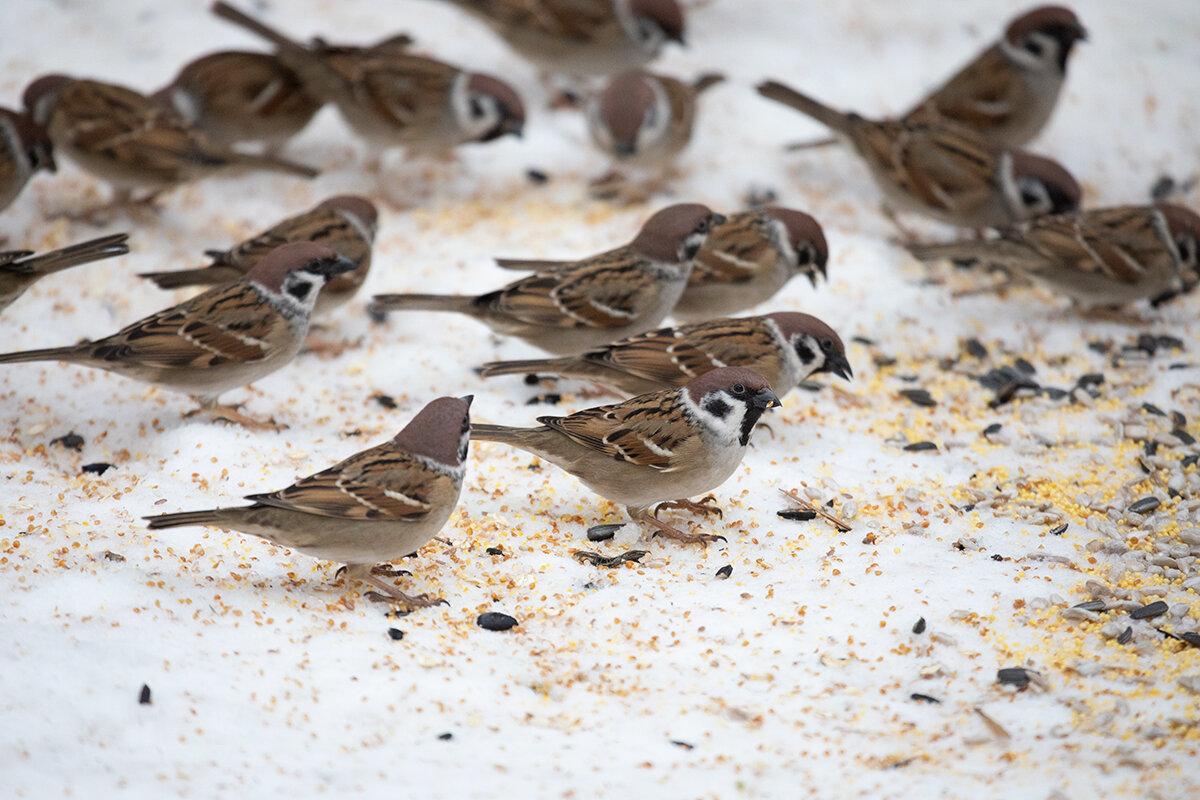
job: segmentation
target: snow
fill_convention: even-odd
[[[1142,497],[1136,447],[1121,440],[1114,422],[1145,402],[1182,411],[1197,438],[1197,296],[1165,306],[1136,325],[1074,317],[1060,298],[1027,289],[953,297],[990,279],[915,263],[896,247],[865,169],[845,150],[784,153],[783,144],[823,135],[818,125],[756,96],[752,84],[769,76],[868,115],[900,111],[992,39],[1023,3],[804,3],[716,0],[691,9],[687,49],[669,49],[654,69],[688,78],[718,66],[731,77],[702,98],[697,134],[667,195],[628,209],[587,200],[585,182],[607,169],[577,113],[549,110],[538,76],[481,26],[433,0],[247,3],[294,36],[367,43],[404,28],[436,56],[507,77],[525,93],[531,113],[526,138],[463,149],[456,163],[410,164],[394,153],[377,176],[364,170],[368,155],[329,108],[285,152],[324,171],[314,182],[260,174],[201,182],[170,193],[157,216],[117,219],[107,230],[131,230],[133,253],[43,281],[0,317],[5,351],[50,346],[103,335],[188,295],[165,295],[135,273],[194,266],[205,248],[227,246],[334,193],[364,192],[384,204],[374,270],[362,295],[331,318],[326,337],[364,341],[332,361],[309,356],[225,398],[290,426],[277,435],[183,419],[191,401],[113,375],[52,363],[0,368],[0,514],[0,796],[218,797],[395,794],[405,797],[989,797],[1188,796],[1196,793],[1197,699],[1176,679],[1200,673],[1200,650],[1163,640],[1144,622],[1129,648],[1101,638],[1096,623],[1061,623],[1061,609],[1090,598],[1086,579],[1191,606],[1172,619],[1178,630],[1196,630],[1200,598],[1165,575],[1114,577],[1127,560],[1085,548],[1096,535],[1077,514],[1063,536],[1009,506],[963,512],[965,488],[1015,487],[1058,508],[1079,492]],[[867,336],[896,367],[875,366],[868,346],[848,345],[855,382],[788,394],[734,477],[716,492],[724,519],[671,518],[728,537],[707,549],[660,541],[626,525],[611,543],[588,543],[585,530],[622,514],[552,466],[497,445],[475,445],[461,505],[443,536],[406,561],[402,589],[442,594],[450,605],[391,619],[334,576],[336,567],[249,537],[203,528],[148,532],[142,515],[236,503],[242,495],[276,489],[390,436],[432,397],[475,393],[475,418],[518,425],[560,409],[525,405],[540,389],[510,377],[481,382],[469,369],[490,359],[536,357],[536,350],[453,315],[397,314],[373,326],[363,308],[376,291],[482,291],[512,279],[490,257],[583,255],[623,243],[655,208],[681,199],[737,211],[750,189],[767,189],[823,222],[832,254],[827,284],[790,283],[770,307],[817,313],[844,337]],[[1187,179],[1200,159],[1200,15],[1193,1],[1073,3],[1092,36],[1078,48],[1056,117],[1034,146],[1070,167],[1092,206],[1143,202],[1161,174]],[[198,3],[9,1],[2,6],[4,104],[15,106],[27,81],[52,70],[154,90],[188,59],[217,48],[259,46]],[[108,190],[66,164],[56,176],[39,176],[0,220],[9,247],[51,249],[101,233],[53,215],[97,202]],[[1028,399],[992,410],[978,382],[938,366],[972,336],[989,348],[987,363],[959,362],[977,372],[1025,356],[1045,384],[1070,388],[1081,373],[1104,370],[1109,380],[1095,406]],[[823,523],[780,520],[785,488],[860,507],[848,534]],[[1127,343],[1146,331],[1184,338],[1185,348],[1117,366],[1084,343]],[[609,570],[578,563],[572,550],[620,551],[649,550],[642,563]],[[1050,689],[1016,691],[996,684],[997,668],[1039,669]],[[1197,519],[1181,500],[1158,514],[1168,536]],[[521,625],[503,634],[476,627],[478,613],[509,612]],[[564,411],[601,402],[584,384],[564,383]],[[940,403],[929,411],[900,398],[900,389],[925,387]],[[74,430],[87,441],[79,454],[49,442]],[[935,440],[938,452],[903,452],[898,442]],[[998,445],[979,437],[990,422],[1004,424]],[[923,236],[948,237],[950,229],[914,221]],[[79,470],[93,461],[117,465],[98,477]],[[551,176],[545,187],[527,181],[530,167]],[[1024,558],[1037,550],[1070,563]]]

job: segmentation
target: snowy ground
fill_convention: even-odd
[[[51,363],[0,369],[0,632],[0,795],[22,797],[354,795],[385,791],[404,797],[1160,797],[1195,797],[1200,740],[1200,649],[1155,631],[1182,634],[1200,626],[1197,468],[1180,466],[1200,436],[1198,296],[1129,325],[1076,319],[1058,298],[1026,290],[953,298],[988,278],[916,265],[894,246],[863,167],[840,149],[784,154],[782,144],[822,133],[816,125],[756,97],[752,83],[771,75],[863,113],[897,112],[993,38],[1021,3],[815,3],[715,0],[691,12],[688,50],[671,49],[656,68],[686,77],[720,66],[732,79],[705,96],[696,139],[669,196],[629,209],[586,200],[584,181],[605,170],[576,113],[548,111],[536,75],[483,29],[433,0],[298,0],[254,7],[292,34],[358,42],[407,28],[435,55],[507,76],[529,96],[528,136],[464,151],[455,165],[413,166],[394,156],[379,180],[363,171],[366,154],[329,109],[287,151],[325,170],[314,182],[259,176],[207,181],[169,194],[159,217],[112,224],[132,231],[133,254],[44,281],[0,317],[5,350],[49,346],[102,335],[174,301],[134,273],[192,266],[205,248],[225,246],[331,194],[350,191],[386,198],[374,271],[362,298],[340,311],[327,334],[365,341],[334,361],[309,356],[227,399],[291,425],[283,434],[254,433],[181,418],[190,401],[110,375]],[[480,384],[471,365],[535,352],[465,319],[412,313],[373,327],[363,310],[370,292],[488,289],[510,279],[489,257],[587,254],[627,240],[651,210],[679,198],[736,211],[750,190],[769,190],[824,222],[832,253],[828,285],[791,284],[771,307],[816,312],[852,343],[853,384],[792,393],[719,496],[724,521],[682,520],[716,529],[729,540],[706,550],[646,538],[627,526],[612,543],[587,543],[584,530],[621,514],[555,469],[497,445],[475,446],[461,506],[444,535],[408,562],[404,589],[442,593],[450,605],[394,619],[334,578],[335,567],[247,537],[201,528],[149,534],[141,515],[236,502],[241,495],[275,489],[393,434],[429,398],[474,392],[477,419],[521,423],[554,410],[525,404],[539,390],[509,378]],[[1143,202],[1161,175],[1185,179],[1200,165],[1200,10],[1192,0],[1146,3],[1075,2],[1092,40],[1079,48],[1057,117],[1035,147],[1060,159],[1081,179],[1091,205]],[[0,7],[0,102],[15,106],[26,81],[48,70],[93,76],[152,90],[196,54],[253,41],[207,13],[205,3],[108,2],[11,0]],[[98,233],[52,215],[95,202],[105,190],[72,166],[37,180],[0,221],[11,247],[55,248]],[[971,376],[1026,358],[1040,383],[1069,390],[1087,373],[1105,374],[1095,396],[1025,398],[991,409],[992,393]],[[852,532],[778,518],[783,489],[808,492],[854,518]],[[577,563],[573,550],[617,552],[649,549],[641,564],[606,570]],[[1045,687],[998,685],[997,668],[1037,669]],[[513,614],[521,625],[503,634],[474,625],[487,609]],[[1146,333],[1179,337],[1149,352],[1124,349]],[[563,384],[565,410],[592,403],[579,384]],[[1129,503],[1154,494],[1163,505],[1148,517],[1126,512]],[[1138,622],[1128,612],[1162,598],[1168,613]],[[923,387],[938,403],[927,409],[898,394]],[[79,453],[50,442],[73,431],[86,440]],[[1149,478],[1137,460],[1157,436]],[[1106,601],[1104,611],[1067,610],[1092,598]],[[97,461],[116,465],[99,477],[79,469]],[[982,359],[964,353],[969,337],[988,350]],[[527,181],[530,167],[551,176],[543,187]],[[937,451],[903,451],[918,440],[937,443]],[[1183,421],[1141,410],[1147,402]]]

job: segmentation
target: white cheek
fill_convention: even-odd
[[[714,438],[725,443],[740,443],[742,423],[745,415],[745,405],[721,392],[721,399],[731,408],[723,418],[711,413],[702,406],[693,402],[689,394],[685,390],[682,394],[683,405],[701,422]]]

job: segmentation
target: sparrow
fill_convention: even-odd
[[[822,227],[813,217],[801,211],[774,206],[729,215],[725,222],[715,227],[694,260],[687,286],[671,315],[682,321],[700,321],[743,311],[771,298],[794,276],[804,274],[815,288],[818,275],[826,277],[828,249]],[[772,386],[780,385],[772,379]]]
[[[1005,150],[966,127],[949,123],[911,122],[892,120],[871,121],[853,113],[841,113],[776,81],[766,81],[756,88],[761,95],[794,108],[831,128],[843,140],[852,146],[867,166],[888,203],[900,210],[919,212],[948,224],[977,229],[1000,227],[1043,214],[1077,210],[1082,192],[1074,179],[1058,162],[1018,150]]]
[[[387,597],[413,608],[433,606],[446,601],[423,594],[411,597],[378,577],[398,574],[378,564],[404,557],[425,545],[441,530],[459,501],[470,435],[469,409],[471,396],[461,398],[441,397],[428,404],[391,440],[361,452],[276,492],[245,496],[253,505],[176,513],[147,517],[151,530],[198,525],[234,530],[261,538],[320,559],[342,563],[348,576],[380,589]]]
[[[211,8],[217,16],[237,24],[276,45],[278,60],[297,73],[310,95],[336,106],[350,128],[375,147],[403,146],[410,152],[441,152],[469,142],[488,142],[508,134],[521,135],[525,119],[524,106],[513,88],[497,78],[479,73],[470,73],[444,62],[406,52],[404,47],[395,47],[396,37],[374,48],[331,47],[318,39],[306,47],[227,4],[217,1]]]
[[[815,373],[828,372],[850,381],[852,374],[841,338],[826,323],[811,315],[795,312],[778,312],[763,316],[715,320],[646,332],[573,356],[551,359],[493,362],[482,365],[478,373],[485,378],[499,375],[545,373],[595,382],[632,396],[669,387],[683,387],[696,377],[724,366],[749,368],[762,376],[782,395]]]
[[[922,262],[942,259],[985,262],[1017,271],[1070,298],[1080,308],[1115,306],[1145,298],[1157,302],[1194,287],[1200,280],[1200,216],[1185,207],[1164,202],[1145,206],[1126,206],[1041,217],[999,231],[994,239],[908,246],[909,251]]]
[[[210,250],[205,253],[213,261],[208,266],[189,270],[143,273],[139,277],[150,279],[160,288],[169,289],[190,286],[209,286],[234,281],[244,276],[267,255],[282,244],[307,241],[327,246],[357,265],[356,269],[332,278],[319,293],[314,309],[314,315],[324,315],[351,299],[365,280],[370,268],[378,217],[377,209],[371,201],[361,196],[344,195],[328,198],[309,211],[283,220],[272,227],[226,250]]]
[[[1011,21],[1000,40],[988,48],[903,117],[908,122],[944,120],[970,127],[998,146],[1010,149],[1021,148],[1040,132],[1052,114],[1066,76],[1067,63],[1076,42],[1087,38],[1086,31],[1072,10],[1059,6],[1041,6],[1025,13]]]
[[[307,92],[298,75],[272,54],[241,51],[223,51],[205,55],[185,65],[171,83],[154,94],[154,98],[168,105],[215,141],[225,146],[246,142],[264,142],[268,152],[275,152],[285,143],[304,129],[324,104]]]
[[[278,247],[241,279],[210,290],[132,324],[103,339],[68,346],[0,355],[0,364],[40,361],[62,361],[100,369],[193,396],[205,414],[252,427],[267,427],[229,408],[216,405],[223,392],[252,382],[288,364],[300,350],[315,302],[323,285],[333,277],[358,266],[324,245],[301,241]]]
[[[642,66],[657,57],[663,45],[668,42],[683,43],[685,17],[676,0],[450,0],[453,4],[486,23],[514,50],[545,72],[573,75],[609,75]]]
[[[28,250],[0,252],[0,312],[21,296],[28,288],[43,277],[72,267],[129,253],[129,248],[126,243],[129,233],[119,233],[98,238],[38,255]]]
[[[449,311],[468,314],[502,334],[516,336],[548,352],[564,356],[656,327],[670,312],[684,290],[693,259],[714,224],[725,219],[701,204],[678,204],[660,210],[648,220],[630,244],[573,262],[496,260],[504,268],[537,270],[532,274],[495,291],[476,296],[401,294],[376,295],[369,307],[373,313],[401,310]]]
[[[693,379],[686,386],[643,394],[620,403],[586,409],[564,417],[546,416],[538,418],[541,427],[521,428],[484,424],[472,424],[473,440],[499,442],[530,452],[576,476],[590,490],[625,507],[632,521],[648,524],[664,535],[685,542],[709,542],[721,537],[706,534],[688,533],[657,519],[649,510],[657,504],[676,498],[703,494],[716,488],[736,470],[746,450],[751,432],[765,410],[781,404],[764,377],[750,369],[723,366]],[[665,505],[707,513],[718,512],[713,506],[681,499]]]
[[[57,153],[63,153],[85,170],[114,185],[116,204],[129,203],[134,189],[148,189],[151,193],[141,201],[145,203],[166,189],[231,169],[259,169],[277,171],[307,178],[315,177],[317,170],[272,156],[239,153],[213,140],[175,111],[150,97],[124,87],[92,80],[77,80],[61,75],[47,75],[33,81],[24,91],[23,102],[31,119],[44,127]]]
[[[0,108],[0,212],[10,206],[32,176],[39,170],[44,169],[52,173],[56,171],[52,145],[44,129],[26,115],[6,108]]]
[[[723,75],[707,74],[690,83],[640,70],[634,70],[617,75],[587,106],[587,119],[589,131],[595,144],[622,165],[666,169],[690,142],[694,123],[697,97],[705,90],[725,79]]]

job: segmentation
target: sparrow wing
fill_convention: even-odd
[[[456,0],[456,3],[501,26],[533,31],[552,37],[572,39],[582,42],[590,40],[595,29],[607,23],[616,23],[614,4],[609,0],[466,0]]]
[[[1165,273],[1173,269],[1173,255],[1167,244],[1169,237],[1160,216],[1151,206],[1125,206],[1115,208],[1038,218],[1018,229],[1028,244],[1045,254],[1049,263],[1070,267],[1082,273],[1101,274],[1127,284],[1135,284],[1148,272],[1161,270]]]
[[[679,389],[669,389],[637,396],[622,403],[591,408],[563,417],[541,417],[539,422],[563,434],[578,444],[616,459],[663,472],[672,472],[680,467],[671,456],[696,435],[695,429],[687,423],[687,416],[681,402]]]
[[[962,216],[987,205],[993,198],[996,167],[995,151],[975,133],[959,126],[933,125],[908,125],[893,120],[863,125],[856,143],[865,158],[880,166],[894,184],[926,206]]]
[[[935,122],[940,119],[954,121],[978,131],[992,130],[1007,123],[1021,105],[1029,102],[1023,83],[1014,78],[1013,69],[998,44],[988,49],[920,103],[903,118],[907,122]]]
[[[743,283],[752,280],[758,273],[773,266],[779,255],[770,240],[769,235],[760,215],[756,211],[743,214],[730,215],[726,222],[718,226],[711,232],[702,248],[695,257],[688,285],[723,283]]]

